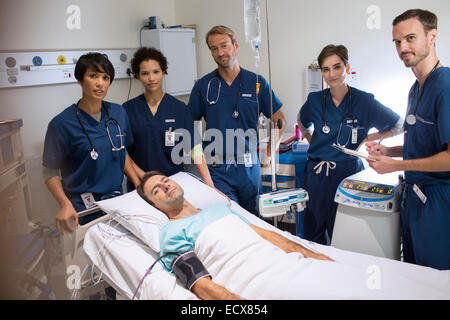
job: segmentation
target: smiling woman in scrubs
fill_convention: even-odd
[[[373,95],[346,85],[346,76],[349,72],[348,55],[347,49],[343,46],[328,45],[323,49],[318,58],[323,77],[330,88],[317,92],[310,93],[299,113],[298,121],[300,129],[310,144],[308,151],[308,156],[303,177],[303,188],[308,191],[309,199],[304,214],[304,238],[322,244],[328,244],[325,231],[331,240],[335,220],[337,205],[334,201],[335,193],[339,183],[345,178],[363,169],[362,161],[358,158],[345,154],[332,147],[333,143],[342,145],[350,149],[356,149],[364,142],[390,136],[401,132],[402,121],[399,116],[376,100]],[[379,132],[368,135],[368,131],[373,127],[377,128]],[[308,128],[313,123],[315,131],[311,134]]]
[[[82,98],[75,104],[71,105],[51,120],[46,133],[43,156],[43,163],[47,174],[46,184],[53,195],[60,204],[61,208],[56,217],[56,226],[59,232],[63,234],[63,229],[73,232],[70,221],[74,219],[74,225],[84,224],[104,213],[78,218],[77,212],[93,207],[93,202],[120,194],[124,171],[135,184],[140,183],[126,154],[125,147],[133,142],[126,112],[120,105],[103,101],[114,78],[114,67],[104,54],[96,53],[89,53],[80,57],[77,62],[74,74],[82,89]]]
[[[183,171],[183,163],[172,157],[172,151],[178,138],[179,140],[177,129],[184,129],[183,139],[189,139],[188,143],[191,156],[205,183],[213,188],[214,186],[199,143],[193,143],[196,139],[200,141],[198,134],[194,128],[194,123],[190,111],[184,103],[163,91],[162,86],[164,77],[167,73],[168,65],[167,59],[158,49],[143,47],[136,51],[131,62],[132,71],[135,76],[143,85],[146,92],[123,104],[127,112],[133,132],[134,143],[127,147],[130,156],[133,160],[136,171],[141,178],[145,172],[156,170],[168,176]]]

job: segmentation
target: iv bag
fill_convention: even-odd
[[[261,43],[261,34],[260,11],[260,0],[244,0],[244,18],[245,36],[246,42],[250,42],[253,48]]]

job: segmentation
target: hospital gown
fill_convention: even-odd
[[[206,208],[194,215],[189,217],[176,220],[170,222],[163,227],[160,233],[160,246],[161,250],[160,255],[163,256],[170,252],[181,254],[190,251],[194,251],[195,243],[199,235],[205,227],[229,214],[235,214],[246,223],[250,226],[250,222],[235,212],[225,205],[214,205]],[[178,256],[174,254],[162,258],[162,263],[165,269],[170,272],[173,272],[171,265],[172,265],[173,260]]]

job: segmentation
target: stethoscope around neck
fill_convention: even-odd
[[[341,120],[338,131],[336,140],[336,144],[340,146],[346,146],[350,140],[351,134],[351,130],[350,130],[346,141],[344,145],[340,144],[339,140],[341,133],[342,130],[342,126],[346,118],[350,117],[352,120],[352,130],[354,129],[355,119],[352,108],[352,97],[351,88],[352,87],[348,86],[349,98],[349,112],[345,113]],[[327,89],[325,93],[323,98],[322,109],[322,117],[323,123],[322,132],[325,134],[329,134],[331,130],[329,126],[327,125],[326,120],[326,99],[331,89]]]
[[[125,148],[123,144],[121,129],[117,120],[111,117],[107,107],[105,105],[103,101],[102,102],[102,108],[104,108],[107,114],[107,119],[105,123],[105,127],[107,132],[108,137],[112,147],[112,151],[119,151]],[[80,101],[81,100],[79,100],[76,105],[76,115],[79,122],[83,130],[83,131],[87,137],[91,147],[90,157],[94,160],[97,160],[99,155],[97,151],[95,150],[94,145],[84,125],[83,124],[79,115],[79,109],[78,105]],[[120,139],[120,147],[116,147],[114,144],[110,134],[109,127],[110,122],[112,122],[116,125],[118,133],[120,133],[118,135]]]
[[[209,104],[209,105],[213,105],[217,103],[219,99],[220,95],[221,87],[221,79],[220,81],[218,70],[216,70],[213,77],[208,81],[206,96],[206,99]],[[239,97],[240,97],[242,89],[243,77],[243,69],[241,66],[240,71],[240,77],[239,88],[234,107],[234,112],[233,110],[232,117],[236,119],[237,119],[239,115],[238,106]],[[209,94],[211,83],[215,79],[218,83],[218,92],[216,98],[217,99],[211,100],[209,98]]]
[[[434,125],[434,123],[425,120],[417,114],[417,112],[418,106],[422,98],[422,96],[425,90],[425,86],[429,77],[436,69],[440,62],[440,60],[439,59],[433,68],[428,75],[422,87],[422,89],[419,94],[413,113],[407,115],[406,120],[405,120],[410,126],[414,126],[416,124],[417,120],[421,121],[423,123]]]

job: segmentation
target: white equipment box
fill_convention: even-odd
[[[338,205],[331,243],[332,247],[399,260],[400,260],[400,217],[399,200],[401,193],[400,172],[380,175],[372,169],[368,168],[345,179],[341,182],[336,192],[335,199]]]
[[[25,164],[23,157],[22,143],[20,136],[20,129],[23,123],[21,119],[16,120],[0,120],[0,229],[4,235],[14,235],[26,233],[28,230],[28,222],[31,217],[31,207],[29,186]]]
[[[291,189],[279,191],[272,192],[259,195],[257,203],[259,212],[261,216],[265,218],[269,218],[285,214],[292,209],[292,211],[298,212],[303,211],[309,198],[307,193],[304,189],[298,188],[300,189]]]
[[[182,95],[189,94],[197,79],[197,69],[195,39],[195,29],[143,29],[141,35],[142,46],[153,47],[159,50],[164,54],[168,61],[168,74],[164,77],[163,86],[164,91],[172,95]]]

